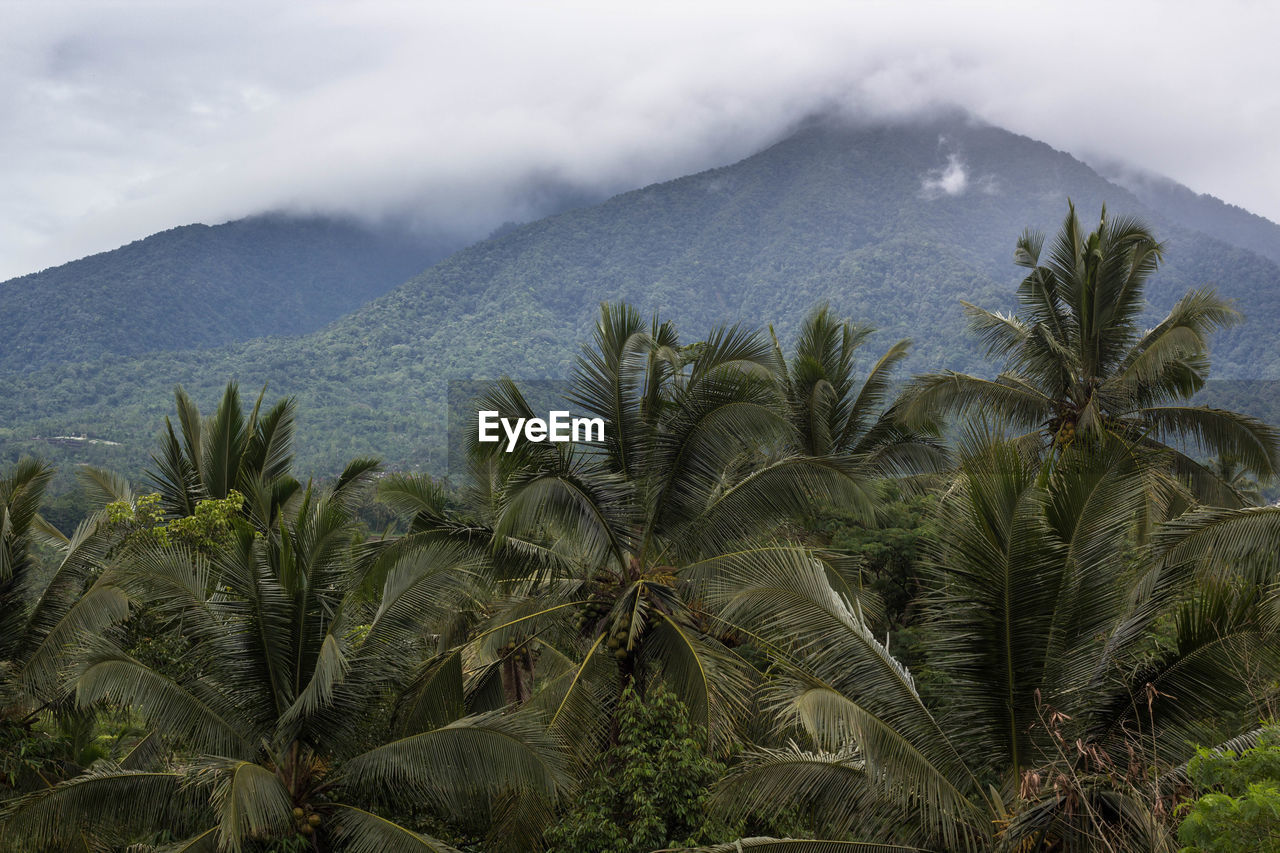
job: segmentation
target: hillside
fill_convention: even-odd
[[[215,226],[187,224],[110,251],[0,283],[0,373],[28,371],[48,365],[121,355],[216,346],[272,334],[297,335],[312,332],[394,287],[449,253],[456,245],[410,237],[394,229],[376,230],[353,223],[318,217],[274,216],[253,217]]]
[[[1138,170],[1113,167],[1100,171],[1110,180],[1128,189],[1145,204],[1177,223],[1254,252],[1280,264],[1280,225],[1238,206],[1229,204],[1209,194],[1200,194],[1166,177]]]
[[[600,301],[625,299],[674,319],[688,340],[719,322],[772,323],[784,341],[811,306],[827,300],[841,313],[881,328],[872,350],[905,336],[916,342],[907,370],[987,368],[964,330],[960,299],[995,308],[1010,308],[1019,273],[1010,260],[1015,239],[1026,226],[1055,231],[1071,197],[1090,228],[1104,200],[1111,211],[1143,216],[1167,242],[1167,260],[1150,295],[1155,314],[1192,286],[1213,282],[1248,309],[1249,321],[1215,341],[1217,376],[1280,378],[1280,353],[1256,342],[1271,339],[1280,315],[1280,267],[1261,255],[1187,226],[1063,152],[996,128],[951,118],[923,123],[858,128],[819,121],[740,163],[626,193],[600,204],[537,221],[465,249],[324,329],[299,338],[268,338],[199,353],[165,353],[68,365],[0,381],[0,453],[9,457],[27,449],[137,468],[180,382],[210,407],[226,379],[237,378],[249,391],[269,382],[269,395],[297,394],[302,407],[301,451],[304,470],[329,471],[354,454],[376,452],[394,466],[442,469],[447,380],[502,375],[554,378],[565,374],[590,330]],[[121,447],[54,448],[32,437],[80,433],[121,442]]]

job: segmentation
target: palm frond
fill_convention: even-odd
[[[605,451],[614,471],[627,476],[634,472],[644,437],[646,419],[654,414],[641,412],[641,393],[647,381],[659,384],[659,375],[647,380],[644,375],[655,343],[653,337],[645,328],[638,311],[629,306],[602,305],[594,336],[594,346],[584,347],[571,380],[570,401],[587,412],[604,418],[606,423]],[[667,334],[673,338],[665,346],[676,347],[672,331],[668,329]],[[660,369],[662,362],[654,365]]]
[[[348,462],[331,489],[328,499],[347,513],[353,512],[374,480],[374,476],[381,466],[381,461],[372,457],[357,457]]]
[[[572,531],[576,540],[596,559],[611,559],[620,564],[624,561],[624,543],[619,540],[619,534],[626,526],[617,522],[618,493],[627,489],[624,483],[606,478],[589,479],[568,471],[534,472],[512,484],[494,529],[494,535],[499,545],[509,536],[547,528],[560,532]]]
[[[77,470],[77,477],[88,499],[94,504],[104,504],[116,501],[132,501],[136,497],[127,479],[114,471],[89,465],[82,465]]]
[[[901,412],[905,422],[910,425],[929,421],[938,411],[998,416],[1017,428],[1038,428],[1055,412],[1055,401],[1014,375],[1003,374],[994,381],[952,372],[917,376],[904,392]]]
[[[126,753],[122,757],[119,763],[121,768],[127,770],[146,770],[153,769],[163,754],[165,749],[162,737],[157,731],[153,730],[145,735]]]
[[[349,805],[338,803],[333,805],[335,825],[333,836],[347,853],[460,853],[455,848],[430,837],[410,830],[390,820],[368,811]]]
[[[101,761],[97,766],[71,779],[49,788],[8,802],[0,813],[0,842],[12,842],[19,850],[29,845],[39,849],[72,850],[82,834],[91,835],[103,833],[110,827],[141,829],[164,825],[177,826],[191,812],[192,802],[181,797],[180,774],[168,772],[126,771]]]
[[[749,534],[798,517],[816,505],[839,505],[867,520],[873,518],[878,484],[852,460],[829,457],[788,456],[755,468],[739,480],[713,494],[689,526],[688,538],[704,552],[714,553]]]
[[[523,715],[483,714],[468,717],[436,729],[395,740],[354,757],[343,767],[343,784],[365,790],[409,789],[447,808],[461,810],[476,796],[495,796],[510,791],[527,791],[553,798],[569,783],[564,754],[537,719]]]
[[[1014,316],[990,311],[962,301],[970,330],[975,333],[979,341],[984,347],[988,357],[1003,358],[1024,345],[1033,330]]]
[[[256,835],[285,834],[293,825],[293,803],[288,791],[274,772],[256,763],[218,758],[207,758],[186,772],[183,784],[211,788],[210,802],[219,819],[217,839],[219,849],[239,853],[244,847],[244,842]]]
[[[154,853],[218,853],[218,827],[214,826],[186,839],[154,848]],[[134,853],[131,848],[130,853]]]
[[[1280,650],[1267,612],[1271,608],[1258,584],[1241,587],[1223,580],[1203,579],[1174,613],[1174,643],[1142,662],[1116,660],[1111,691],[1093,699],[1096,710],[1089,722],[1096,738],[1121,755],[1140,732],[1146,746],[1155,750],[1154,759],[1164,765],[1185,761],[1193,744],[1213,735],[1213,722],[1247,705],[1251,678],[1267,684],[1280,672]]]
[[[228,383],[215,413],[203,423],[198,470],[203,484],[211,498],[225,498],[238,480],[246,441],[245,422],[237,386],[233,383]]]
[[[26,643],[17,675],[31,694],[49,699],[60,691],[59,677],[68,653],[79,638],[98,634],[108,627],[124,620],[129,615],[129,601],[124,592],[109,582],[100,579],[68,606],[39,607],[33,614],[29,631],[24,636]]]
[[[428,662],[399,696],[395,707],[393,725],[396,732],[401,735],[415,734],[442,726],[465,715],[463,677],[460,651],[454,649]]]
[[[688,709],[690,721],[707,733],[711,743],[722,749],[729,745],[737,725],[748,711],[747,699],[750,694],[750,672],[745,663],[720,643],[659,609],[655,609],[655,620],[643,646],[642,658],[646,668],[657,672]]]
[[[1270,478],[1280,469],[1280,431],[1260,420],[1237,412],[1203,406],[1177,405],[1166,405],[1137,409],[1134,414],[1153,427],[1155,435],[1165,441],[1191,441],[1211,455],[1229,454],[1239,460],[1250,473],[1262,478]]]
[[[621,689],[621,677],[615,662],[606,655],[604,645],[607,633],[594,636],[585,650],[578,650],[574,666],[546,684],[536,693],[529,705],[531,711],[542,715],[550,729],[565,743],[573,745],[578,758],[583,761],[591,759],[608,739],[608,724]]]
[[[1019,266],[1031,269],[1035,269],[1038,265],[1044,242],[1044,234],[1028,228],[1023,231],[1018,239],[1015,247],[1014,262]]]
[[[74,684],[78,702],[83,708],[105,699],[135,707],[150,724],[193,748],[213,754],[230,755],[252,755],[256,748],[255,733],[236,712],[228,697],[220,697],[208,689],[201,690],[202,696],[195,695],[192,690],[157,672],[117,649],[102,644],[86,655],[84,663],[79,666]]]
[[[293,398],[281,399],[261,417],[257,414],[265,393],[265,386],[255,405],[246,453],[246,468],[269,482],[288,475],[293,462],[293,438],[295,433],[297,404]]]
[[[819,745],[832,750],[856,743],[874,778],[886,795],[913,803],[923,822],[955,840],[969,831],[960,827],[975,817],[970,795],[982,801],[981,787],[949,738],[920,699],[910,674],[874,637],[856,608],[830,588],[825,568],[798,549],[779,549],[726,556],[702,567],[709,575],[703,586],[708,602],[725,620],[767,640],[789,675],[775,680],[773,705],[805,728]]]
[[[306,717],[331,704],[336,690],[345,678],[351,667],[351,662],[344,647],[345,643],[333,633],[327,633],[312,663],[310,676],[294,701],[280,716],[278,726],[289,727]]]
[[[867,778],[867,768],[855,749],[850,748],[836,752],[810,752],[792,744],[781,749],[759,750],[747,754],[718,787],[713,802],[715,811],[733,821],[747,816],[774,817],[797,807],[807,813],[821,816],[822,834],[837,837],[848,835],[855,827],[870,824],[869,812],[876,807],[874,786]]]
[[[1273,565],[1275,555],[1280,553],[1280,506],[1235,508],[1203,508],[1182,516],[1164,526],[1156,535],[1154,541],[1159,553],[1169,562],[1177,563],[1192,560],[1227,569],[1258,564],[1261,560]]]

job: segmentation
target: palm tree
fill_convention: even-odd
[[[261,840],[304,836],[314,849],[358,851],[445,851],[450,846],[381,815],[386,803],[413,798],[446,813],[461,814],[468,807],[512,810],[527,799],[554,799],[564,779],[557,750],[540,728],[519,715],[464,715],[460,682],[440,673],[433,699],[390,741],[379,723],[387,696],[432,649],[433,623],[444,622],[471,593],[475,560],[455,547],[432,546],[401,554],[385,571],[380,596],[370,603],[362,587],[378,551],[357,545],[353,508],[373,469],[372,462],[353,462],[329,492],[306,488],[266,536],[242,520],[229,543],[215,551],[142,541],[106,579],[178,624],[188,651],[162,671],[132,657],[107,637],[88,643],[75,672],[75,696],[82,707],[105,701],[131,708],[164,736],[180,758],[177,766],[124,767],[101,761],[84,774],[13,802],[0,817],[0,847],[69,850],[72,842],[117,843],[149,831],[168,829],[176,850],[241,850]]]
[[[946,411],[991,413],[1014,427],[1036,432],[1055,454],[1076,441],[1096,442],[1117,438],[1125,443],[1161,449],[1168,468],[1192,483],[1199,499],[1219,505],[1240,505],[1238,496],[1208,468],[1183,451],[1189,444],[1211,455],[1232,456],[1253,476],[1270,478],[1277,469],[1277,432],[1262,422],[1236,412],[1189,404],[1188,399],[1203,386],[1209,369],[1208,338],[1212,332],[1237,322],[1239,314],[1207,287],[1188,292],[1159,323],[1143,332],[1140,325],[1145,286],[1161,260],[1163,249],[1145,225],[1133,218],[1109,218],[1104,207],[1097,230],[1084,235],[1072,204],[1068,214],[1043,263],[1044,235],[1026,231],[1016,244],[1015,263],[1030,270],[1017,291],[1021,312],[1012,317],[964,304],[972,326],[991,356],[1005,359],[1005,370],[994,380],[952,372],[922,376],[912,386],[910,411],[917,416]]]
[[[719,798],[732,813],[804,807],[824,823],[827,842],[753,841],[760,850],[839,850],[834,841],[862,838],[919,849],[1176,850],[1159,816],[1170,812],[1173,784],[1196,742],[1213,744],[1249,704],[1253,678],[1265,681],[1280,659],[1273,623],[1274,586],[1266,582],[1208,577],[1166,547],[1163,556],[1131,545],[1130,517],[1145,500],[1151,463],[1113,446],[1100,466],[1096,449],[1068,446],[1049,475],[1014,442],[1001,441],[966,453],[958,480],[943,500],[932,594],[925,604],[932,630],[928,663],[948,685],[936,700],[921,696],[910,673],[875,639],[855,600],[831,588],[819,566],[792,559],[724,565],[703,592],[714,607],[767,642],[780,675],[769,685],[768,700],[782,726],[805,736],[798,744],[760,749],[736,771]]]
[[[584,349],[566,397],[577,413],[600,417],[608,424],[602,445],[521,443],[513,452],[478,443],[473,450],[468,516],[454,518],[419,481],[390,480],[383,495],[417,516],[411,536],[463,542],[486,549],[505,581],[474,630],[467,664],[476,681],[491,678],[498,701],[526,701],[545,714],[553,731],[566,733],[589,754],[614,738],[612,710],[626,683],[642,690],[649,677],[664,679],[717,747],[724,747],[745,712],[752,667],[736,650],[744,639],[694,595],[695,578],[732,554],[748,559],[777,552],[811,553],[796,543],[793,520],[827,501],[842,502],[869,519],[876,505],[878,483],[885,470],[906,460],[877,455],[883,380],[898,350],[882,361],[861,393],[848,377],[860,333],[820,312],[812,322],[792,373],[773,340],[735,327],[715,330],[705,341],[683,347],[671,322],[646,322],[628,306],[603,306],[593,345]],[[499,382],[479,404],[511,419],[536,415],[515,383]],[[841,434],[814,453],[819,421],[839,426]],[[833,578],[853,583],[837,560],[824,560]],[[796,404],[802,394],[815,402],[805,413]],[[531,678],[531,649],[537,660],[538,679]]]
[[[98,632],[128,615],[128,600],[118,589],[94,580],[94,573],[113,541],[100,512],[85,519],[69,538],[40,518],[39,509],[54,469],[28,457],[17,463],[7,477],[0,478],[0,720],[33,724],[39,712],[62,697],[61,670],[64,654],[82,632]],[[36,540],[54,547],[59,559],[47,578],[39,578],[41,569],[31,549]]]
[[[788,361],[784,379],[785,393],[793,424],[799,436],[800,450],[811,456],[840,456],[852,458],[868,473],[891,478],[938,471],[945,462],[945,455],[936,441],[937,425],[927,418],[918,418],[915,428],[907,428],[890,397],[893,371],[909,353],[910,341],[898,340],[872,366],[860,384],[857,379],[856,356],[875,328],[835,318],[827,306],[822,306],[808,316],[799,331],[793,357]]]
[[[243,411],[237,385],[233,382],[228,384],[214,414],[205,418],[180,385],[174,391],[180,431],[165,417],[165,432],[159,453],[152,456],[154,468],[146,475],[161,496],[161,506],[170,519],[191,516],[201,500],[226,498],[234,489],[246,498],[242,513],[262,532],[269,528],[284,505],[301,487],[290,474],[296,405],[292,398],[281,399],[264,413],[262,409],[266,388],[260,393],[247,419]]]

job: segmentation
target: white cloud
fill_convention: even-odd
[[[932,170],[926,174],[921,183],[921,192],[927,198],[935,198],[942,195],[955,196],[963,194],[969,184],[966,167],[958,154],[953,153],[948,156],[947,166]]]
[[[1074,2],[1068,5],[797,2],[661,2],[625,5],[571,0],[450,3],[210,0],[184,3],[8,3],[0,51],[0,278],[71,259],[183,222],[220,220],[278,207],[378,216],[393,212],[464,234],[481,234],[502,221],[536,213],[530,189],[557,182],[600,191],[621,190],[750,154],[813,110],[836,106],[865,115],[899,115],[946,102],[959,104],[987,120],[1076,153],[1127,160],[1280,220],[1280,87],[1280,54],[1271,49],[1280,7],[1239,0],[1206,15],[1201,4]]]

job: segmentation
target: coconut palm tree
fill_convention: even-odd
[[[1159,448],[1169,469],[1191,482],[1199,499],[1218,505],[1240,505],[1239,497],[1214,472],[1185,453],[1189,445],[1209,455],[1232,456],[1253,476],[1269,479],[1277,469],[1277,432],[1269,426],[1243,414],[1189,403],[1189,399],[1203,386],[1209,370],[1208,339],[1213,332],[1235,323],[1240,315],[1209,287],[1189,291],[1160,322],[1143,331],[1144,291],[1162,256],[1163,248],[1146,226],[1136,219],[1108,216],[1104,206],[1097,230],[1085,234],[1070,202],[1068,214],[1045,258],[1043,235],[1026,231],[1016,243],[1015,263],[1029,270],[1018,289],[1019,314],[1009,316],[965,304],[970,324],[992,357],[1005,359],[1005,368],[994,380],[952,372],[924,375],[913,383],[908,411],[919,417],[945,411],[990,414],[1017,428],[1034,431],[1053,454],[1075,442],[1096,442],[1112,439],[1139,446]]]
[[[378,551],[357,544],[354,507],[374,468],[371,462],[352,463],[329,492],[307,487],[265,536],[243,520],[224,547],[214,550],[142,540],[106,579],[177,625],[188,645],[182,658],[158,669],[132,657],[108,637],[87,644],[74,673],[75,697],[83,707],[104,701],[131,708],[166,738],[178,757],[175,764],[128,768],[101,761],[84,774],[11,803],[0,816],[0,845],[5,849],[64,850],[87,839],[105,846],[166,829],[177,850],[239,851],[263,841],[299,837],[317,850],[376,851],[445,851],[450,846],[386,817],[386,804],[413,801],[447,814],[512,808],[529,799],[554,799],[564,780],[558,752],[542,728],[519,715],[472,715],[447,700],[453,693],[446,673],[437,679],[436,704],[422,709],[402,734],[390,739],[382,712],[389,694],[425,655],[434,654],[433,628],[472,595],[476,561],[459,549],[440,544],[403,552],[382,573],[381,595],[370,603],[363,584]]]
[[[118,590],[93,578],[113,540],[101,513],[89,516],[69,538],[40,518],[39,509],[46,489],[55,471],[43,463],[27,458],[19,461],[7,476],[0,478],[0,721],[34,722],[37,713],[62,697],[61,669],[64,654],[82,632],[98,632],[128,615],[128,599]],[[41,569],[31,549],[37,541],[53,547],[59,559],[46,578],[37,577]]]
[[[625,685],[661,677],[689,709],[691,718],[722,748],[745,713],[752,668],[736,649],[744,639],[693,593],[693,579],[728,554],[811,553],[795,543],[793,520],[827,501],[842,503],[870,519],[890,454],[871,456],[884,377],[901,347],[880,363],[862,395],[849,378],[859,332],[819,312],[792,374],[772,339],[737,327],[714,330],[705,341],[684,347],[671,322],[645,321],[628,306],[604,306],[592,346],[585,348],[565,394],[574,413],[601,417],[608,426],[600,445],[521,443],[513,450],[477,443],[473,449],[468,515],[453,518],[420,482],[391,479],[383,495],[417,516],[411,536],[463,541],[485,548],[505,581],[475,627],[466,666],[478,682],[488,677],[497,700],[527,702],[544,713],[553,731],[566,733],[589,754],[611,740],[612,708]],[[512,419],[537,414],[518,386],[506,380],[496,384],[478,405]],[[842,432],[819,453],[808,452],[821,429],[818,418]],[[855,584],[834,557],[823,561],[838,583]],[[801,393],[815,401],[805,414],[794,404]],[[538,663],[532,679],[530,650]]]
[[[944,497],[939,529],[947,531],[932,558],[933,592],[925,605],[931,627],[928,664],[947,685],[940,697],[922,697],[911,674],[876,640],[857,604],[830,586],[820,568],[783,554],[770,563],[725,562],[702,593],[726,618],[752,630],[772,652],[778,672],[767,698],[783,728],[804,736],[788,747],[759,749],[735,771],[719,798],[731,813],[801,807],[824,825],[827,842],[752,841],[761,850],[811,851],[844,849],[833,842],[860,839],[920,849],[1097,850],[1177,850],[1164,822],[1173,801],[1171,786],[1196,743],[1216,743],[1251,701],[1250,689],[1273,678],[1280,656],[1274,624],[1274,585],[1257,577],[1215,578],[1189,569],[1188,561],[1165,547],[1163,557],[1131,545],[1131,515],[1146,499],[1151,463],[1114,446],[1101,466],[1095,448],[1067,447],[1050,475],[1015,442],[995,442],[966,453],[958,480]]]
[[[909,353],[910,342],[905,339],[895,342],[871,367],[859,383],[856,364],[858,351],[876,329],[834,317],[828,306],[821,306],[808,316],[798,332],[794,354],[785,367],[784,384],[788,406],[803,452],[811,456],[843,456],[852,458],[869,473],[900,477],[936,471],[945,463],[945,455],[935,438],[938,426],[928,418],[918,418],[915,428],[907,428],[891,398],[893,371]]]
[[[202,417],[196,404],[179,385],[174,392],[180,430],[175,431],[172,421],[165,417],[165,431],[159,452],[152,456],[153,467],[146,476],[161,496],[161,505],[168,518],[190,517],[201,500],[226,498],[234,489],[246,498],[242,512],[261,532],[269,528],[285,503],[301,486],[290,474],[296,405],[292,398],[281,399],[263,413],[264,388],[246,419],[236,383],[229,382],[212,417]]]

